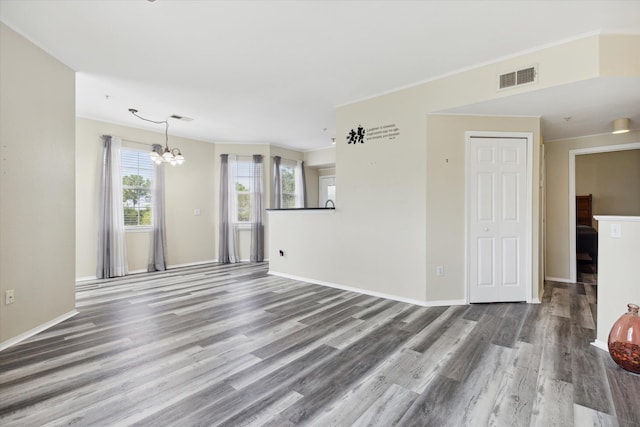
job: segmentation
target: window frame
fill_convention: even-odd
[[[236,155],[235,165],[236,169],[233,174],[235,181],[234,185],[236,209],[234,223],[240,228],[251,228],[251,214],[254,197],[252,172],[253,164],[252,156],[248,155]],[[248,195],[249,202],[248,203],[248,212],[249,216],[246,221],[239,220],[240,211],[239,206],[240,204],[239,195]],[[245,185],[238,181],[241,179],[248,179],[248,187],[246,191],[238,191],[237,185],[240,184]],[[240,175],[238,171],[246,169],[248,173],[245,175]],[[239,166],[243,164],[242,168]]]
[[[297,161],[283,158],[280,162],[279,168],[280,178],[280,207],[283,209],[295,209],[296,200],[298,196],[297,181]],[[284,168],[292,170],[293,186],[293,192],[285,192],[284,184],[285,184],[284,176],[283,171]],[[293,202],[291,206],[285,206],[285,196],[289,196]]]
[[[122,209],[125,220],[124,226],[125,232],[146,232],[152,229],[153,213],[153,170],[154,166],[153,161],[149,158],[148,151],[136,147],[122,146],[120,154],[120,169],[122,185],[123,201]],[[125,209],[126,207],[124,195],[126,190],[149,190],[147,205],[150,213],[150,224],[140,224],[141,217],[141,206],[133,207],[138,211],[137,220],[138,224],[127,224],[126,221]],[[149,180],[149,184],[148,188],[140,186],[126,186],[124,183],[124,177],[133,175],[138,175]],[[126,166],[124,160],[128,153],[136,153],[138,165],[135,174],[129,173],[125,174],[125,170],[132,170],[131,166]],[[143,159],[146,167],[147,161],[149,167],[140,168],[140,160]],[[141,170],[147,173],[140,173]]]

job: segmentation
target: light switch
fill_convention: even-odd
[[[621,224],[611,224],[610,232],[610,236],[613,238],[621,238]]]
[[[200,216],[201,214],[201,212],[199,208],[195,208],[197,209],[194,209],[194,216]]]

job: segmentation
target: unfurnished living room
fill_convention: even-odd
[[[0,426],[580,426],[640,426],[640,285],[635,267],[640,259],[640,1],[98,0],[0,0]]]

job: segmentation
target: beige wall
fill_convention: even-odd
[[[0,143],[1,147],[0,198],[0,343],[6,342],[66,314],[73,313],[75,306],[75,225],[74,167],[75,124],[75,73],[70,69],[4,25],[0,23]],[[15,304],[5,305],[4,294],[7,289],[15,289]]]
[[[638,35],[622,34],[618,35],[612,34],[600,36],[599,40],[600,44],[600,76],[627,77],[637,77],[640,73],[640,44]]]
[[[166,194],[167,264],[171,266],[216,260],[217,249],[216,206],[214,189],[220,179],[214,174],[215,148],[213,144],[178,137],[170,136],[170,146],[179,147],[187,160],[182,166],[167,167],[165,180]],[[76,274],[78,278],[94,277],[96,273],[99,182],[102,144],[101,135],[114,135],[123,139],[123,145],[146,150],[154,143],[163,142],[163,134],[86,119],[78,118],[76,122],[77,143],[76,148],[76,199],[77,259]],[[150,232],[128,231],[126,235],[127,255],[130,272],[146,271],[148,261]],[[194,209],[200,209],[200,216],[194,215]]]
[[[302,160],[305,153],[265,144],[239,144],[211,143],[182,138],[170,135],[169,146],[179,147],[187,160],[182,166],[167,167],[165,180],[166,196],[167,263],[169,267],[218,260],[220,154],[235,154],[241,156],[260,154],[264,156],[265,209],[272,206],[271,198],[273,181],[273,156],[278,155],[289,160]],[[98,203],[100,168],[102,144],[101,135],[119,136],[123,141],[123,146],[148,150],[152,144],[163,141],[163,134],[87,119],[77,118],[77,173],[76,177],[77,217],[77,263],[76,274],[78,278],[95,277],[97,251]],[[149,251],[150,231],[126,231],[127,258],[130,272],[146,271]],[[239,230],[239,254],[242,261],[250,258],[250,228]],[[268,258],[268,218],[265,214],[265,258]],[[317,175],[311,170],[311,178],[317,188]],[[194,215],[195,208],[200,210],[200,215]]]
[[[575,159],[575,175],[576,195],[585,195],[592,194],[592,211],[594,215],[617,215],[640,216],[640,149],[631,150],[577,155]],[[594,227],[598,222],[594,221]]]
[[[640,132],[631,132],[617,135],[607,134],[553,141],[545,141],[546,177],[546,277],[570,281],[569,214],[569,151],[588,148],[640,142]]]
[[[457,300],[465,298],[465,198],[465,131],[525,132],[532,133],[533,139],[534,166],[538,162],[540,139],[540,118],[512,117],[461,116],[428,115],[427,120],[427,139],[438,143],[428,144],[426,168],[429,172],[427,180],[427,227],[426,231],[427,245],[427,300]],[[542,285],[536,272],[538,265],[538,253],[532,252],[533,280],[532,298],[538,298],[538,292]],[[531,191],[537,201],[538,179],[533,179]],[[445,270],[445,277],[435,277],[436,266],[443,266]],[[539,240],[538,220],[534,219],[534,240]],[[533,209],[532,218],[537,218],[537,208]]]
[[[541,284],[541,223],[539,129],[536,119],[480,119],[466,118],[459,122],[452,118],[446,129],[440,130],[441,135],[431,134],[429,114],[455,107],[597,77],[600,70],[600,36],[593,36],[527,54],[341,107],[337,111],[336,176],[340,203],[334,215],[320,218],[300,216],[286,223],[296,226],[290,232],[304,242],[322,242],[317,245],[298,244],[286,235],[288,231],[277,230],[283,243],[290,246],[300,261],[285,257],[272,261],[274,271],[429,303],[460,302],[465,287],[456,268],[464,262],[460,213],[438,207],[442,203],[451,208],[464,202],[464,176],[460,172],[463,163],[440,165],[441,158],[449,158],[461,163],[461,144],[451,143],[462,130],[498,129],[534,132],[532,196],[533,240],[532,299],[538,297]],[[502,72],[537,63],[541,71],[536,84],[500,92],[496,91],[496,76]],[[401,131],[395,140],[349,145],[343,140],[349,131],[361,125],[367,128],[394,123]],[[451,265],[451,269],[445,268],[445,277],[436,279],[434,265]],[[337,244],[330,250],[325,246],[335,240]]]
[[[331,145],[333,146],[327,148],[304,152],[304,158],[305,164],[310,167],[315,167],[322,168],[331,167],[335,166],[336,162],[336,152],[335,145]]]
[[[609,333],[613,324],[622,314],[627,312],[627,303],[640,304],[640,287],[638,283],[636,268],[640,254],[640,217],[599,217],[598,295],[597,330],[597,340],[606,345]],[[610,237],[610,229],[612,224],[618,224],[621,229],[621,238]]]

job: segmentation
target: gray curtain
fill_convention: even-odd
[[[251,207],[251,239],[250,262],[260,262],[264,261],[264,235],[263,212],[263,160],[262,155],[253,155],[252,174],[253,197]]]
[[[228,154],[221,154],[220,194],[220,204],[219,219],[220,223],[219,228],[219,251],[218,260],[222,263],[230,263],[229,248],[229,234],[230,230],[229,215],[229,202],[228,179]]]
[[[103,144],[101,178],[100,184],[99,207],[98,252],[97,261],[96,276],[101,279],[126,275],[128,271],[124,238],[124,218],[122,182],[120,170],[120,152],[121,138],[103,135]]]
[[[307,208],[306,191],[306,180],[303,161],[297,161],[296,163],[295,178],[296,182],[295,183],[296,195],[295,208]]]
[[[153,169],[152,194],[152,231],[149,255],[148,267],[147,271],[149,272],[166,270],[166,241],[165,218],[165,174],[164,167],[165,163],[158,164],[154,163]],[[162,146],[158,144],[153,144],[153,151],[162,153]]]
[[[306,178],[304,165],[304,161],[302,161],[300,165],[301,176],[301,180],[302,184],[301,188],[303,203],[303,207],[306,208],[308,207],[307,202],[306,182]]]
[[[281,209],[281,183],[280,170],[281,156],[274,156],[274,177],[273,194],[274,199],[273,208],[277,209]]]

